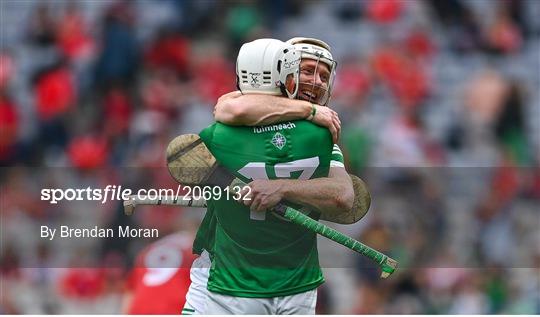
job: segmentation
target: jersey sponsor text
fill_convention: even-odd
[[[255,127],[253,127],[253,133],[260,134],[258,133],[271,132],[287,129],[292,129],[297,128],[295,124],[291,122],[286,122],[288,123],[283,123],[265,126]]]

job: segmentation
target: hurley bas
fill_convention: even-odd
[[[118,226],[116,231],[111,228],[100,228],[97,226],[90,228],[72,228],[63,224],[59,229],[55,228],[50,228],[47,226],[41,226],[40,231],[40,237],[52,240],[57,236],[61,238],[159,238],[159,231],[155,228],[131,228],[128,226]]]

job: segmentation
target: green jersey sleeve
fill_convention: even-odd
[[[331,167],[344,167],[344,160],[343,155],[341,150],[337,144],[334,144],[333,146],[330,164]]]

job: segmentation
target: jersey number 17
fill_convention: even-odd
[[[295,160],[295,161],[280,163],[273,165],[276,178],[291,178],[291,174],[294,172],[301,172],[297,179],[306,180],[311,178],[319,165],[319,157],[315,156],[310,158]],[[238,173],[251,180],[262,179],[268,180],[269,177],[266,171],[266,162],[250,162],[240,169]],[[250,211],[250,219],[255,220],[265,220],[266,212],[256,212]]]

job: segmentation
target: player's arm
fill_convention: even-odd
[[[243,94],[239,91],[235,91],[224,95],[218,99],[218,101],[214,108],[214,117],[216,121],[231,125],[244,125],[253,126],[266,125],[285,121],[305,119],[310,117],[314,113],[311,119],[315,124],[328,128],[333,136],[334,143],[337,143],[341,129],[341,123],[336,112],[329,108],[298,99],[290,99],[278,96],[261,94]]]
[[[264,211],[274,206],[278,203],[283,200],[311,207],[316,209],[321,212],[322,219],[338,223],[347,224],[353,223],[360,219],[367,211],[370,203],[365,201],[370,199],[367,187],[363,188],[364,195],[361,195],[357,198],[364,200],[362,204],[355,203],[355,192],[351,178],[344,168],[335,166],[330,168],[329,176],[325,177],[306,180],[280,179],[276,180],[257,180],[253,181],[248,184],[251,190],[249,194],[247,189],[242,190],[242,194],[247,194],[251,200],[243,200],[244,204],[248,205],[252,211]]]
[[[321,219],[332,222],[342,224],[351,224],[355,223],[364,217],[368,211],[370,207],[371,203],[371,197],[367,185],[358,177],[349,173],[349,176],[352,182],[353,186],[354,195],[353,206],[348,212],[344,212],[336,213],[332,214],[327,212],[322,212]]]
[[[247,197],[252,200],[244,200],[244,204],[248,205],[252,211],[264,211],[274,206],[283,200],[311,207],[318,210],[323,214],[325,218],[333,217],[337,214],[344,213],[352,209],[354,198],[352,183],[344,168],[338,167],[331,167],[330,172],[328,177],[317,178],[308,180],[282,179],[272,180],[254,180],[248,184],[251,190]],[[245,189],[242,193],[249,193]]]
[[[323,218],[333,218],[351,210],[353,206],[354,198],[354,193],[351,179],[345,169],[341,167],[331,167],[329,173],[328,177],[308,180],[304,182],[297,180],[284,180],[283,187],[283,200],[303,205],[310,206],[320,211]]]

